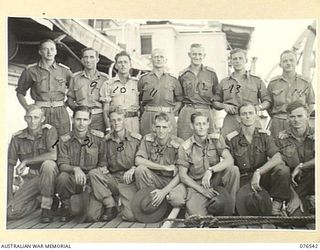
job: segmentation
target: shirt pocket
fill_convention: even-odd
[[[277,107],[281,106],[286,103],[286,92],[284,88],[280,89],[276,89],[272,90],[273,104],[276,108]]]
[[[83,86],[77,85],[77,87],[76,85],[74,89],[76,100],[77,102],[82,101],[86,98],[87,95],[86,94],[85,86]]]
[[[32,145],[26,145],[20,144],[19,147],[18,151],[18,155],[23,159],[29,158],[33,157],[33,150]]]
[[[183,78],[182,85],[183,91],[185,95],[186,96],[190,97],[194,96],[195,92],[194,85],[193,81],[191,79],[185,78],[184,80]]]
[[[252,86],[250,86],[242,85],[242,88],[241,93],[244,101],[249,102],[251,102],[253,104],[257,104],[258,93],[258,89],[256,87]]]
[[[173,87],[172,83],[168,83],[165,87],[164,91],[165,91],[164,95],[164,99],[170,102],[173,102],[174,97],[173,92],[174,94],[174,85]]]
[[[36,87],[36,91],[39,93],[47,93],[49,90],[49,81],[48,76],[44,75],[36,75],[34,79],[33,79],[35,82]]]
[[[155,96],[159,94],[159,90],[156,88],[154,84],[147,82],[145,82],[143,88],[143,94],[142,101],[147,102],[153,100]]]
[[[197,84],[197,92],[198,92],[200,96],[205,97],[209,97],[209,98],[213,97],[212,88],[212,82],[209,81],[211,80],[199,80],[199,82]]]
[[[264,147],[262,146],[264,145],[256,145],[255,152],[255,165],[257,166],[253,166],[257,168],[258,168],[262,166],[266,161],[267,163],[267,154]]]
[[[98,162],[98,147],[93,145],[92,146],[87,148],[86,153],[87,153],[86,156],[86,160],[87,160],[85,164],[88,165],[96,165]]]
[[[67,81],[66,78],[60,76],[56,76],[55,78],[54,76],[54,86],[53,86],[55,91],[65,93],[66,89],[66,85]]]
[[[247,152],[248,148],[246,147],[241,147],[240,145],[234,153],[234,157],[235,163],[238,167],[241,173],[248,171],[250,169],[250,165],[249,158],[247,156]]]

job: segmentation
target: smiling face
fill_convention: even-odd
[[[41,57],[43,60],[52,61],[54,60],[57,53],[56,47],[55,43],[50,41],[45,41],[41,46],[38,52]]]
[[[129,74],[130,69],[131,67],[131,63],[129,57],[124,55],[125,56],[119,56],[116,61],[115,66],[119,73],[125,75]]]
[[[240,120],[242,125],[243,125],[246,127],[250,127],[254,125],[256,121],[257,117],[257,113],[255,107],[251,105],[247,105],[249,106],[244,106],[240,108],[239,115]]]
[[[112,112],[110,115],[110,123],[112,128],[115,132],[119,132],[123,130],[124,130],[125,126],[125,115],[123,114],[119,114],[115,112]]]
[[[245,66],[247,61],[246,56],[244,52],[239,51],[231,55],[231,62],[233,67],[235,71],[240,71],[245,70]]]
[[[192,65],[197,66],[201,65],[204,58],[205,58],[205,54],[206,55],[203,47],[192,47],[190,50],[190,52],[188,54],[190,58],[191,62]]]
[[[290,114],[288,114],[289,124],[292,128],[297,129],[302,129],[307,127],[308,121],[309,118],[308,113],[303,107],[300,107],[293,110],[292,110]]]
[[[91,122],[91,120],[89,112],[85,111],[77,111],[73,119],[73,126],[76,131],[80,133],[86,132],[87,131],[89,126]]]
[[[44,115],[41,109],[34,109],[34,110],[27,112],[24,118],[27,123],[28,127],[28,129],[32,130],[36,130],[40,129],[45,119]]]
[[[192,122],[191,125],[192,129],[193,129],[195,134],[200,137],[203,137],[207,135],[208,134],[209,124],[208,118],[205,116],[197,116],[194,120],[193,124]]]
[[[86,69],[91,70],[95,70],[97,66],[99,59],[97,56],[97,55],[96,51],[92,50],[86,50],[85,52],[84,50],[81,60],[83,65]]]
[[[295,72],[297,63],[297,60],[295,54],[288,52],[289,53],[284,53],[281,57],[280,64],[279,64],[283,71],[284,72],[286,73]]]

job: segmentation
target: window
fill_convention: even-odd
[[[152,53],[152,36],[150,35],[143,35],[145,36],[141,36],[141,55],[148,55]]]

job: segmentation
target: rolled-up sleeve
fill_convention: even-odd
[[[33,83],[34,82],[30,71],[27,69],[25,69],[22,73],[18,81],[18,85],[16,89],[16,92],[25,96],[28,90],[29,88],[30,90],[31,86]]]
[[[14,138],[12,138],[10,144],[9,143],[8,154],[8,164],[11,165],[15,166],[17,162],[18,159],[17,148],[16,142]]]
[[[179,79],[174,78],[174,91],[175,101],[181,102],[183,99],[183,93],[181,85],[179,81],[177,80]]]
[[[189,161],[188,163],[188,158],[187,154],[185,150],[182,146],[180,146],[178,152],[177,166],[181,166],[187,168],[191,167],[190,166]]]
[[[268,101],[270,103],[272,102],[271,98],[265,84],[263,80],[259,79],[258,82],[258,88],[259,88],[258,92],[258,96],[261,102],[262,103],[266,101]]]
[[[145,138],[143,138],[140,145],[138,150],[136,154],[136,157],[139,156],[145,159],[149,159],[148,153],[147,142]]]
[[[67,142],[63,142],[61,138],[59,139],[58,148],[58,157],[57,162],[58,166],[63,165],[61,164],[66,164],[70,165],[70,160],[69,143]]]

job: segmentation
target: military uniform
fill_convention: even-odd
[[[123,178],[125,172],[135,165],[135,153],[137,152],[142,136],[139,134],[126,130],[124,139],[121,141],[115,136],[114,132],[105,137],[106,141],[105,143],[104,154],[105,160],[110,174],[105,175],[98,169],[91,170],[89,174],[93,189],[100,190],[104,188],[112,193],[113,197],[117,200],[119,194],[121,202],[122,218],[128,221],[134,221],[135,219],[131,210],[131,206],[130,204],[133,197],[137,190],[134,181],[130,184],[125,184]],[[100,207],[96,207],[95,213],[89,216],[94,219],[92,220],[97,221],[103,212],[103,205],[110,205],[105,203],[103,204],[105,192],[97,192],[95,195],[96,200],[100,202]]]
[[[242,77],[240,81],[234,77],[234,73],[227,77],[222,80],[218,89],[217,94],[222,103],[228,104],[237,107],[241,105],[246,102],[251,103],[254,105],[260,105],[259,101],[262,103],[266,101],[271,102],[271,100],[264,82],[258,77],[246,72]],[[227,114],[224,120],[222,129],[222,133],[224,137],[228,134],[235,130],[240,130],[240,125],[237,119],[237,115],[231,114]],[[256,123],[256,127],[261,127],[260,121]]]
[[[291,173],[300,163],[303,163],[309,161],[315,158],[315,136],[313,128],[308,127],[305,135],[302,141],[298,140],[295,136],[290,127],[286,130],[281,132],[283,139],[276,138],[276,143],[282,155],[283,160],[290,169]],[[300,198],[303,199],[308,195],[315,195],[315,168],[310,169],[303,169],[302,175],[299,181],[297,181],[298,185],[295,189]]]
[[[263,129],[255,128],[252,141],[251,143],[248,142],[241,129],[239,131],[234,131],[228,134],[226,142],[234,159],[236,165],[240,171],[240,187],[250,182],[254,172],[261,167],[272,157],[279,151],[269,131]],[[260,185],[264,187],[269,192],[271,197],[280,201],[287,200],[289,199],[290,189],[290,172],[288,168],[282,164],[279,164],[267,173],[261,176]]]
[[[100,131],[94,130],[89,130],[85,138],[83,139],[78,138],[72,131],[67,134],[60,137],[58,145],[58,165],[61,172],[57,178],[56,187],[57,191],[64,206],[69,208],[70,204],[70,197],[74,194],[83,192],[83,187],[75,184],[74,167],[80,167],[83,172],[88,176],[94,170],[98,167],[106,166],[106,162],[103,161],[104,157],[103,156],[104,151],[103,148],[103,138],[104,134]],[[92,198],[88,207],[88,214],[90,214],[96,209],[95,204],[91,202]],[[104,192],[108,195],[113,195],[107,190],[96,190],[92,184],[93,193]]]
[[[141,117],[140,125],[142,129],[140,134],[145,135],[151,133],[155,114],[158,112],[164,112],[168,114],[173,129],[170,134],[177,135],[177,127],[175,118],[175,114],[173,112],[176,102],[182,102],[182,91],[181,86],[178,80],[174,77],[168,73],[162,74],[160,78],[152,71],[146,74],[141,77],[138,83],[138,89],[140,93],[140,97],[141,105],[144,111]]]
[[[144,136],[141,142],[138,152],[136,153],[136,157],[138,156],[151,161],[155,163],[168,166],[169,165],[175,165],[177,162],[178,150],[179,146],[183,140],[171,134],[166,144],[167,145],[159,145],[156,139],[156,135],[152,133]],[[153,187],[157,189],[161,189],[167,186],[174,177],[172,172],[156,170],[152,170],[143,165],[139,165],[135,171],[136,187],[137,185],[138,190],[149,187]],[[172,206],[177,207],[182,206],[185,202],[185,188],[183,184],[179,184],[171,190],[167,196],[167,200]]]
[[[51,160],[46,160],[41,163],[32,164],[28,164],[29,172],[24,178],[24,183],[14,195],[12,200],[8,203],[7,215],[8,219],[19,219],[33,212],[39,205],[37,198],[40,194],[41,198],[41,208],[50,209],[53,201],[55,183],[55,179],[58,174],[58,169],[56,163]],[[12,171],[7,170],[12,173],[10,177],[9,175],[8,185],[12,187],[13,168],[16,164],[18,159],[21,163],[25,159],[35,157],[50,151],[57,140],[57,132],[55,128],[48,124],[42,126],[42,132],[35,138],[29,134],[27,128],[14,134],[11,140],[8,151],[8,164]],[[9,187],[7,188],[10,190],[13,188]]]
[[[139,93],[137,85],[138,79],[134,77],[129,76],[128,81],[123,84],[117,74],[115,77],[109,80],[101,90],[101,101],[104,102],[109,103],[110,108],[117,106],[119,106],[126,111],[125,126],[128,130],[139,134],[140,127],[139,129]]]
[[[211,108],[213,101],[220,101],[219,97],[215,94],[219,84],[217,75],[213,69],[202,65],[198,75],[195,75],[191,70],[190,66],[181,72],[179,76],[179,80],[183,89],[183,93],[184,95],[183,100],[184,106],[181,111],[179,115],[178,124],[178,136],[185,140],[192,136],[193,132],[190,126],[191,121],[190,120],[191,115],[197,111],[201,111],[207,116],[209,117],[210,122],[210,126],[209,131],[214,133],[215,123],[215,110]]]
[[[70,78],[72,77],[72,73],[68,67],[56,62],[46,70],[40,60],[38,63],[28,66],[22,73],[19,79],[17,89],[16,87],[16,92],[25,96],[28,89],[31,89],[31,97],[37,105],[43,107],[45,114],[45,122],[54,126],[58,130],[58,135],[62,135],[70,131],[70,119],[64,103],[66,90],[69,85]]]
[[[181,144],[179,149],[178,162],[177,164],[188,169],[188,176],[201,185],[205,172],[211,167],[219,163],[222,156],[222,153],[227,147],[223,138],[219,133],[213,133],[208,135],[205,147],[197,142],[193,136]],[[220,172],[214,173],[211,182],[211,187],[224,186],[231,196],[233,201],[233,206],[234,208],[236,192],[239,188],[239,172],[238,168],[234,166],[231,166]],[[188,215],[207,215],[208,213],[207,208],[209,199],[202,194],[190,187],[187,187],[187,193],[186,206]]]
[[[90,125],[91,128],[97,130],[104,132],[106,128],[105,125],[103,114],[102,104],[100,100],[101,96],[100,91],[106,83],[104,82],[109,79],[108,75],[102,72],[96,70],[94,75],[92,79],[91,79],[86,75],[85,71],[77,72],[71,79],[69,89],[67,95],[70,98],[75,101],[78,106],[86,106],[91,109],[92,117],[92,121]]]
[[[313,88],[310,82],[301,75],[296,74],[294,81],[290,82],[282,76],[278,76],[272,79],[271,80],[268,86],[268,90],[270,95],[272,99],[272,104],[268,111],[271,117],[270,131],[273,137],[276,138],[280,132],[288,128],[288,125],[286,109],[288,104],[294,101],[298,100],[302,102],[307,105],[315,104],[315,96]]]

